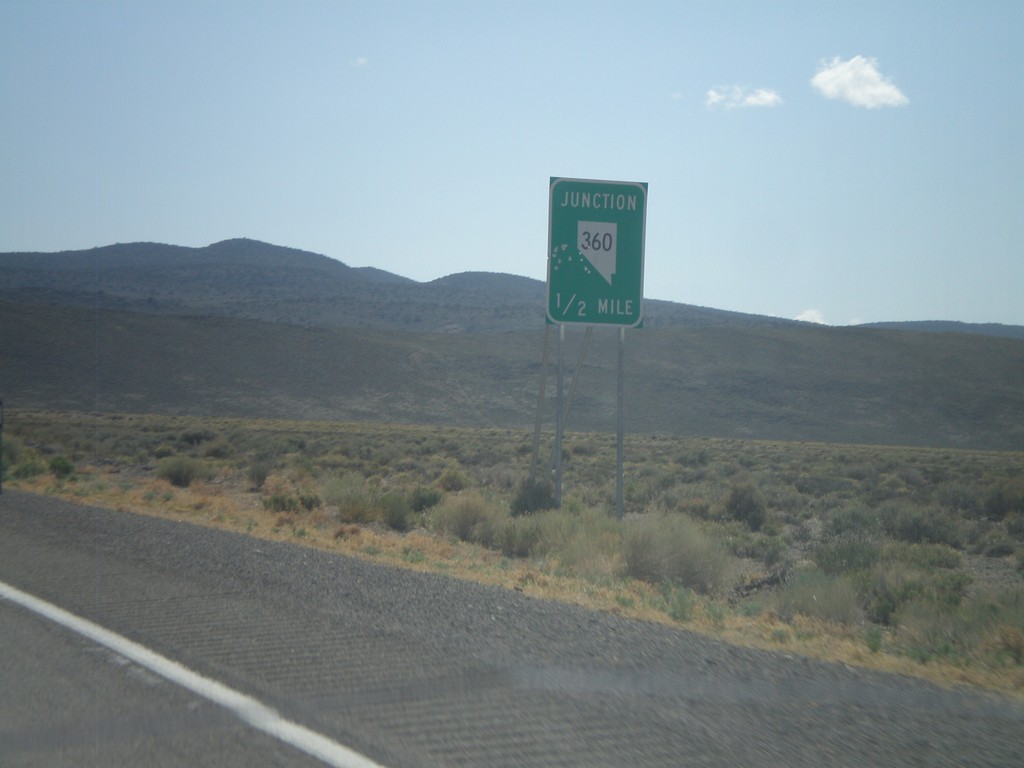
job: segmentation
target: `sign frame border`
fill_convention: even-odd
[[[648,183],[642,182],[557,176],[551,176],[549,180],[549,214],[548,221],[545,318],[547,322],[556,325],[573,325],[595,327],[623,328],[638,328],[643,326],[644,302],[644,287],[646,252],[646,230],[648,191]],[[600,322],[587,319],[580,321],[569,319],[557,319],[551,316],[551,307],[552,239],[554,224],[554,196],[556,186],[562,182],[569,182],[600,185],[612,185],[639,189],[642,194],[643,207],[640,225],[639,287],[638,308],[635,321],[623,322]]]

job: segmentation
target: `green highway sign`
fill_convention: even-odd
[[[552,177],[550,181],[547,318],[552,322],[637,327],[642,321],[644,250],[647,192],[647,183],[587,180]]]

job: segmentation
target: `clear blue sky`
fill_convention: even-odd
[[[374,266],[422,281],[473,269],[545,278],[549,176],[648,182],[645,296],[725,309],[842,324],[886,320],[939,319],[1024,324],[1024,2],[955,2],[599,2],[252,2],[2,0],[0,15],[0,252],[81,249],[118,242],[151,241],[196,246],[242,236],[325,254],[355,266]]]

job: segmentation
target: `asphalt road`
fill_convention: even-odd
[[[357,560],[178,523],[90,508],[6,490],[0,498],[0,580],[134,641],[272,707],[283,716],[392,768],[439,766],[1017,766],[1024,765],[1024,706],[994,696],[944,690],[919,681],[723,645],[685,632],[525,597],[521,594],[368,564]],[[316,765],[316,760],[243,723],[234,714],[13,603],[0,599],[0,765]]]

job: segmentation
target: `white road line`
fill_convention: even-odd
[[[137,643],[0,581],[0,596],[108,648],[159,675],[229,710],[245,723],[335,768],[384,768],[380,764],[325,736],[284,718],[261,702],[202,675]]]

